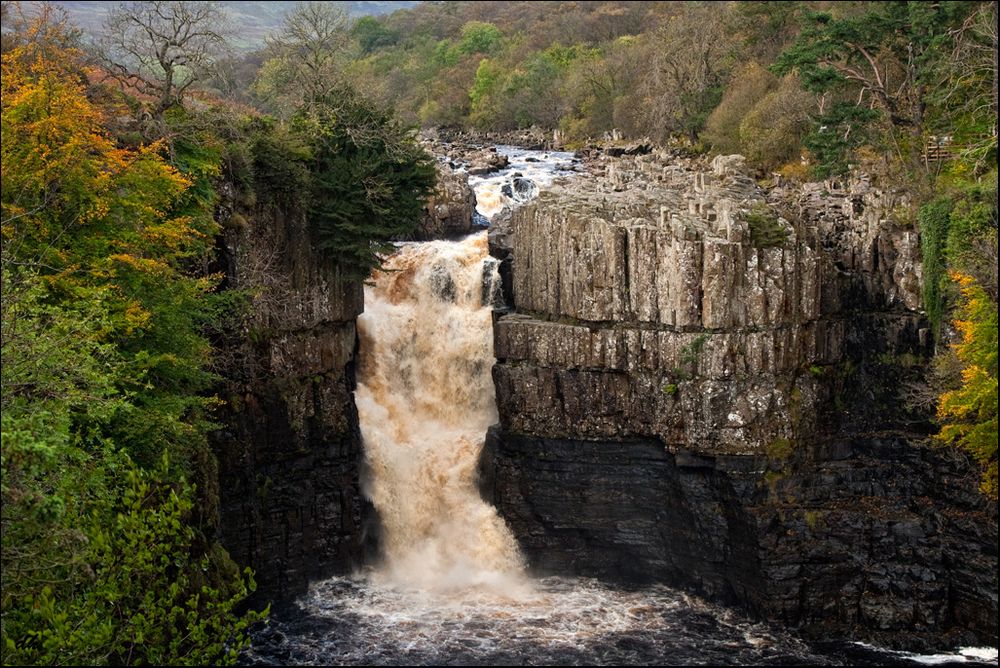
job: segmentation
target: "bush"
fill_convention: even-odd
[[[782,165],[799,158],[802,150],[802,140],[808,129],[808,111],[813,103],[811,95],[800,88],[794,77],[786,76],[775,89],[764,96],[740,122],[739,135],[741,152],[754,164],[767,171],[773,171]]]
[[[720,103],[711,113],[706,122],[706,126],[701,137],[710,144],[715,152],[721,154],[731,154],[743,152],[743,148],[740,138],[740,124],[746,116],[777,84],[777,78],[754,61],[733,73],[732,82],[725,92]]]
[[[995,501],[998,493],[998,471],[997,458],[998,436],[998,315],[997,304],[972,277],[954,272],[950,277],[959,284],[961,291],[960,309],[955,324],[962,338],[953,348],[962,364],[961,386],[940,396],[937,415],[943,424],[938,440],[961,448],[969,453],[983,469],[981,490]]]
[[[350,89],[343,90],[298,113],[293,120],[293,131],[311,149],[310,167],[309,220],[316,244],[349,275],[363,278],[380,265],[380,255],[390,250],[389,240],[409,234],[421,220],[423,204],[435,186],[436,173],[432,159],[417,143],[409,129],[399,124],[389,113],[374,106]]]
[[[233,608],[255,588],[249,569],[242,578],[223,552],[201,555],[190,519],[193,489],[183,482],[174,482],[166,459],[153,471],[138,470],[126,457],[117,460],[119,480],[106,480],[110,487],[68,511],[60,502],[47,516],[35,514],[36,544],[48,531],[72,538],[72,551],[45,555],[61,559],[55,572],[43,564],[24,564],[13,576],[21,585],[30,574],[36,585],[14,597],[4,593],[3,664],[58,665],[198,665],[233,664],[245,643],[248,625],[263,618],[266,612],[236,615]],[[21,516],[19,534],[31,529],[30,516]],[[222,577],[212,574],[219,566],[229,573]],[[64,472],[63,485],[75,486]],[[30,549],[38,546],[29,542],[19,547]],[[28,443],[18,438],[18,448]]]
[[[945,250],[952,207],[951,201],[946,198],[940,198],[920,206],[918,214],[924,275],[923,290],[924,307],[936,338],[939,333],[943,309],[943,298],[942,289],[945,281],[946,265]]]
[[[748,225],[753,246],[757,248],[766,248],[779,246],[785,243],[789,235],[788,229],[780,222],[777,215],[765,204],[756,204],[744,218]]]

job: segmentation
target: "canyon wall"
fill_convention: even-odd
[[[508,520],[534,568],[638,581],[670,581],[820,634],[842,631],[914,646],[947,632],[958,638],[996,643],[996,508],[976,493],[976,472],[957,454],[925,446],[928,420],[907,410],[898,390],[919,375],[933,345],[920,310],[920,238],[906,216],[909,202],[865,179],[762,189],[744,170],[739,156],[719,157],[710,165],[659,153],[601,159],[589,175],[553,188],[512,214],[492,236],[495,256],[513,261],[507,296],[514,309],[495,318],[495,380],[500,418],[480,462],[484,493]]]
[[[311,578],[347,571],[362,562],[371,512],[360,491],[361,441],[353,395],[356,336],[355,319],[363,309],[362,283],[345,278],[312,247],[304,214],[260,209],[247,217],[249,224],[230,228],[219,242],[218,255],[228,289],[238,290],[251,301],[250,316],[219,345],[223,383],[219,396],[225,400],[214,445],[219,460],[222,541],[238,565],[254,568],[260,597],[285,598],[303,592]]]

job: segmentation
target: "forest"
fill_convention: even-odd
[[[2,85],[2,573],[2,664],[209,664],[236,662],[251,625],[267,617],[267,606],[243,603],[254,589],[253,573],[236,565],[219,542],[217,465],[209,441],[221,403],[217,390],[227,341],[243,327],[254,293],[227,289],[216,262],[217,238],[263,211],[295,211],[307,216],[315,245],[350,276],[366,279],[392,241],[412,231],[434,186],[434,162],[415,137],[418,127],[482,134],[536,127],[571,149],[639,141],[695,155],[744,154],[760,179],[823,180],[863,171],[907,191],[911,205],[898,216],[922,236],[924,303],[937,348],[921,386],[907,389],[908,401],[935,415],[939,445],[960,447],[981,466],[983,495],[997,498],[997,6],[996,2],[427,2],[390,14],[352,18],[325,3],[298,5],[258,51],[234,50],[223,10],[214,3],[125,2],[110,12],[101,35],[84,34],[53,4],[3,2]],[[234,207],[219,215],[225,190]]]

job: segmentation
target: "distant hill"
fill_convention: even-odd
[[[262,45],[266,36],[274,32],[281,23],[285,14],[299,2],[286,0],[256,1],[229,1],[220,2],[233,19],[234,46],[238,48],[253,48]],[[77,0],[54,1],[54,4],[65,8],[75,24],[87,33],[95,33],[101,29],[107,10],[118,2],[103,0],[93,1]],[[330,4],[346,5],[351,16],[382,15],[419,4],[416,0],[385,1],[369,0],[335,2]]]

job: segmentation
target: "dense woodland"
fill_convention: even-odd
[[[377,266],[386,242],[415,226],[434,179],[433,161],[414,140],[413,125],[487,131],[537,126],[576,148],[619,136],[697,153],[744,153],[762,178],[821,179],[863,170],[910,193],[913,206],[898,217],[923,235],[925,307],[939,344],[925,384],[906,393],[942,426],[937,441],[963,448],[984,467],[983,494],[997,496],[997,3],[815,2],[430,2],[386,16],[351,20],[330,5],[306,4],[293,11],[262,51],[234,52],[222,10],[211,3],[126,3],[110,13],[102,35],[82,35],[55,7],[4,3],[2,55],[2,640],[3,664],[205,663],[234,661],[249,624],[267,614],[238,606],[254,585],[217,543],[217,478],[208,436],[213,431],[222,334],[238,330],[255,294],[221,288],[212,253],[222,226],[242,228],[253,215],[276,209],[307,215],[317,248],[358,278]],[[221,219],[217,209],[223,185],[236,193],[237,210]],[[188,40],[165,34],[180,24]]]

